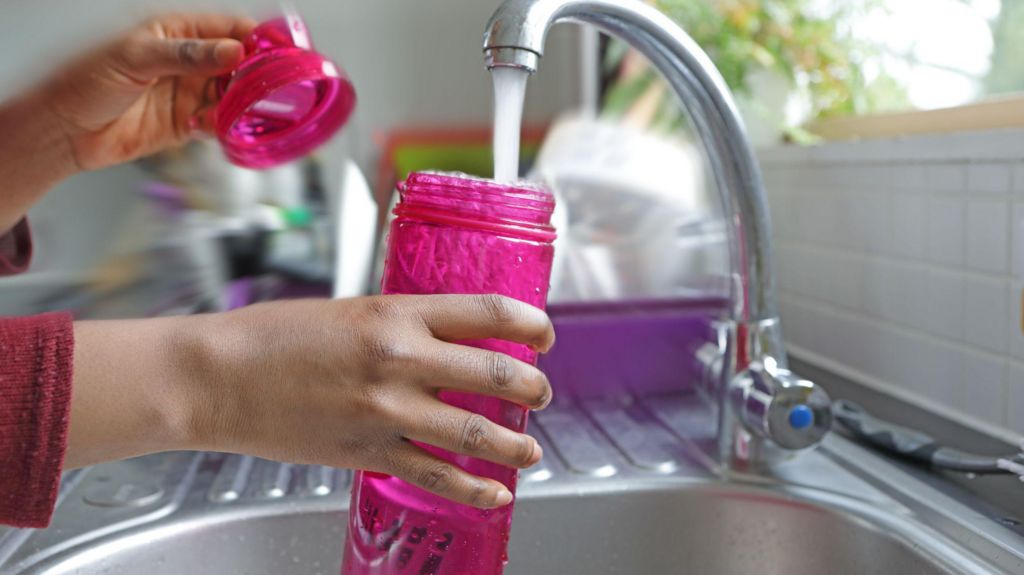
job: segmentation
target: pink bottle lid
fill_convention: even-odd
[[[245,43],[246,58],[233,72],[218,79],[218,90],[222,98],[216,110],[215,131],[228,159],[237,165],[253,168],[266,168],[304,156],[325,142],[346,123],[355,107],[356,97],[352,83],[336,64],[314,51],[305,24],[294,13],[284,17],[259,24]]]

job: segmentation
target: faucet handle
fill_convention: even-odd
[[[801,378],[787,369],[780,368],[773,357],[765,357],[751,363],[745,370],[736,375],[730,383],[730,398],[736,413],[748,431],[773,442],[784,449],[797,450],[813,446],[821,441],[831,428],[832,422],[831,401],[827,393],[811,381]]]

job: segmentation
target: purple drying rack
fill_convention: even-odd
[[[557,342],[551,352],[540,357],[538,365],[549,377],[558,397],[583,398],[697,391],[703,368],[695,354],[703,344],[716,341],[712,322],[726,316],[728,300],[711,296],[682,299],[551,304],[547,310],[555,326]],[[291,299],[307,297],[327,297],[329,293],[326,287],[287,282],[273,294],[273,299]],[[250,278],[231,282],[228,289],[229,310],[253,303],[255,284]]]
[[[704,343],[716,341],[712,323],[724,316],[729,304],[725,299],[708,297],[674,300],[612,302],[550,305],[548,310],[556,329],[557,343],[550,353],[541,357],[538,365],[547,374],[556,390],[556,396],[582,398],[628,394],[640,395],[697,390],[703,367],[696,358],[696,352]]]

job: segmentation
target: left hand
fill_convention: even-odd
[[[77,170],[92,170],[119,164],[183,144],[199,130],[206,128],[202,122],[215,99],[210,78],[228,72],[239,64],[244,56],[243,40],[256,24],[251,19],[213,14],[182,14],[157,17],[137,27],[105,46],[66,67],[42,88],[41,99],[63,132]]]

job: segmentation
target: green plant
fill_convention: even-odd
[[[870,87],[861,72],[862,61],[871,54],[871,48],[855,41],[848,28],[855,16],[877,5],[879,0],[844,0],[829,2],[818,0],[657,0],[652,3],[682,26],[713,60],[731,89],[738,94],[750,94],[750,75],[759,69],[773,71],[788,79],[792,87],[801,86],[808,97],[811,118],[825,118],[868,112],[875,106],[875,99],[870,96]],[[613,114],[625,112],[644,94],[654,89],[656,74],[645,66],[641,72],[622,72],[605,97],[605,111]],[[656,124],[672,128],[682,122],[671,99],[662,97],[655,117]],[[629,53],[621,43],[613,43],[607,52],[605,61],[607,70],[623,70]],[[894,87],[888,78],[879,78],[879,86],[891,91]],[[784,126],[794,136],[795,126]]]

